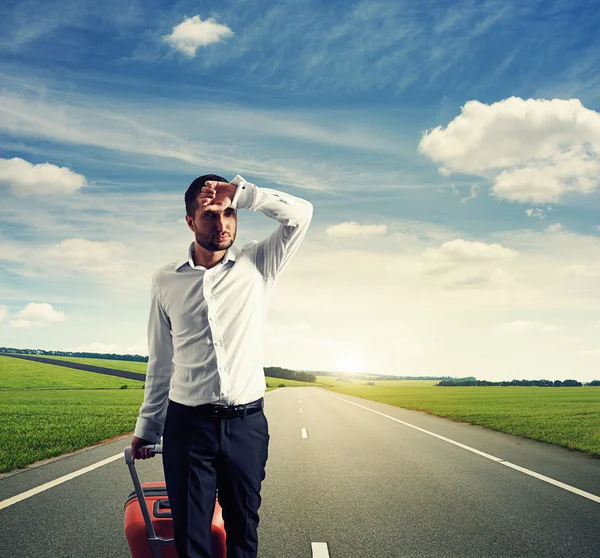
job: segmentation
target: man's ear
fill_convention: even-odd
[[[188,215],[186,214],[185,218],[189,228],[194,232],[195,232],[195,227],[193,219]]]

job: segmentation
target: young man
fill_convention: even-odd
[[[163,467],[173,517],[175,545],[180,558],[211,558],[210,529],[217,487],[227,534],[227,558],[252,558],[257,556],[260,490],[265,474],[269,437],[267,420],[263,412],[265,385],[263,366],[263,345],[267,304],[275,281],[297,250],[308,229],[313,210],[310,202],[270,189],[260,188],[238,176],[230,183],[217,175],[204,175],[193,181],[185,195],[186,221],[195,238],[183,260],[164,266],[153,275],[148,333],[149,357],[144,397],[132,442],[132,456],[143,459],[154,456],[143,445],[158,443],[163,435]],[[279,222],[278,228],[264,240],[250,243],[239,249],[233,245],[237,234],[237,209],[258,210]]]

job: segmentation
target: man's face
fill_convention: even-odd
[[[237,227],[237,217],[236,210],[232,208],[216,211],[204,211],[199,203],[195,216],[193,220],[188,216],[185,217],[191,230],[195,233],[196,241],[205,249],[212,252],[222,251],[228,249],[233,243],[236,237]]]

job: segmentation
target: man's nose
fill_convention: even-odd
[[[221,214],[217,214],[217,218],[215,220],[215,226],[216,230],[220,232],[224,230],[224,218]]]

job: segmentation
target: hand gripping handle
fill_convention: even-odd
[[[143,516],[150,545],[154,556],[160,558],[161,556],[160,549],[161,543],[172,545],[173,543],[172,539],[161,539],[157,536],[153,525],[135,465],[135,461],[132,457],[131,447],[127,446],[124,451],[125,461],[129,469],[140,508]],[[144,445],[141,447],[162,455],[162,447],[160,444]]]

